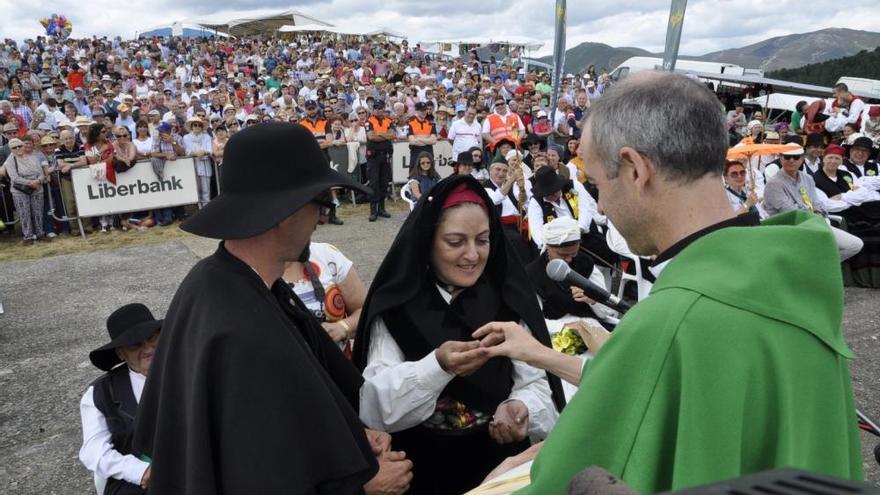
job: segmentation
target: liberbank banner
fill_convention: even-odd
[[[194,162],[191,157],[166,162],[161,181],[157,176],[150,161],[139,162],[128,171],[116,174],[116,184],[95,179],[88,168],[80,168],[72,170],[72,178],[77,208],[80,216],[89,217],[155,209],[180,205],[197,203],[198,199]]]

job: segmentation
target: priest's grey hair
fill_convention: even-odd
[[[728,147],[728,134],[724,115],[714,94],[699,81],[685,76],[664,72],[644,72],[632,76],[614,86],[593,102],[589,120],[592,149],[605,165],[609,179],[617,176],[620,164],[620,150],[624,147],[631,147],[654,163],[667,179],[688,183],[709,175],[721,177]]]

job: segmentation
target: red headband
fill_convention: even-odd
[[[442,205],[442,209],[446,209],[464,203],[473,203],[481,206],[484,210],[488,210],[483,198],[475,191],[467,186],[467,184],[463,183],[452,190],[447,196]]]
[[[825,153],[827,155],[832,154],[836,155],[845,156],[845,150],[844,148],[840,146],[835,144],[831,144],[826,148]]]

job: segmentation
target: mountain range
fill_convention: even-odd
[[[757,68],[769,71],[787,68],[794,68],[854,55],[863,50],[872,50],[880,45],[880,33],[842,28],[829,28],[817,31],[770,38],[747,46],[708,53],[700,56],[680,56],[680,59],[701,60],[732,63],[748,68]],[[662,57],[662,53],[656,54],[636,47],[612,47],[603,43],[584,42],[566,51],[565,72],[583,73],[589,64],[593,64],[600,70],[603,66],[611,70],[629,57],[638,56],[655,56]],[[540,61],[552,64],[552,57],[542,57]]]

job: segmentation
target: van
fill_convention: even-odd
[[[676,64],[675,71],[684,73],[689,72],[695,72],[711,74],[744,75],[748,70],[738,65],[727,63],[677,59]],[[618,81],[624,79],[629,75],[635,73],[648,70],[658,70],[662,68],[663,58],[655,57],[631,57],[623,62],[610,73],[611,80]]]

